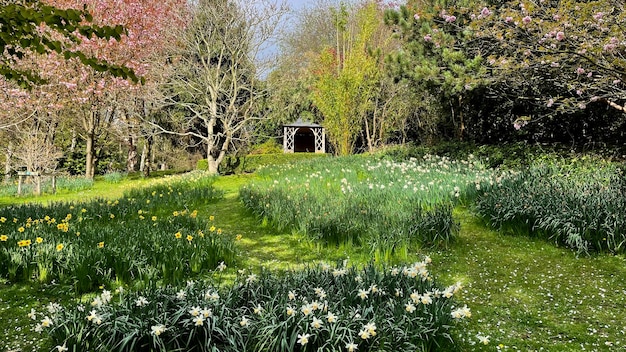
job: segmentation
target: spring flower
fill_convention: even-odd
[[[359,291],[357,295],[359,297],[363,300],[367,299],[368,298],[369,290],[367,290],[359,289]]]
[[[96,320],[97,320],[98,316],[96,310],[91,310],[89,315],[86,318],[88,321],[93,322]]]
[[[452,318],[457,319],[461,319],[467,317],[467,318],[471,317],[471,312],[467,306],[464,306],[464,307],[457,309],[451,312],[451,314]]]
[[[0,221],[1,223],[5,223],[7,219],[4,217],[0,217]]]
[[[164,326],[166,325],[159,324],[151,327],[151,334],[157,336],[161,335],[161,334],[167,330],[168,329]]]
[[[221,261],[218,266],[217,268],[220,272],[225,270],[227,267],[223,261]]]
[[[370,336],[369,332],[366,330],[364,329],[360,331],[359,332],[358,334],[362,339],[367,340]]]
[[[61,345],[57,345],[55,348],[57,349],[57,352],[63,352],[68,351],[68,347],[67,349],[65,342],[61,347]]]
[[[348,352],[353,352],[357,350],[358,345],[352,342],[350,342],[346,344],[345,347],[346,348]]]
[[[204,322],[204,317],[200,315],[196,316],[191,320],[193,321],[195,326],[202,326]]]
[[[25,247],[30,246],[31,242],[31,240],[20,240],[22,241],[18,241],[18,246],[21,247]]]
[[[513,21],[513,18],[509,16],[508,15],[505,19],[505,23],[509,23]]]
[[[25,230],[25,228],[23,227],[19,227],[18,230],[18,232],[23,233]]]
[[[311,306],[307,304],[308,305],[303,305],[301,308],[301,312],[306,316],[308,316],[313,311]]]
[[[186,238],[187,240],[187,241],[191,242],[193,240],[193,236],[189,235],[188,234]]]
[[[311,326],[316,329],[317,329],[321,328],[323,324],[321,320],[315,317],[313,317],[313,322],[312,320]]]
[[[216,229],[216,227],[215,226],[211,226],[209,229],[210,232],[214,232]]]
[[[217,236],[218,235],[222,234],[222,232],[221,228],[218,228],[216,232]]]
[[[196,317],[200,315],[200,308],[198,307],[193,307],[191,308],[193,309],[189,310],[189,314],[193,316],[194,317]]]
[[[209,220],[212,221],[214,221],[215,218],[212,214],[210,217],[209,215]]]
[[[323,299],[327,296],[326,295],[325,291],[321,288],[320,289],[319,287],[314,289],[315,294],[321,299]]]
[[[157,221],[157,217],[156,216],[152,216],[151,219],[153,221]]]
[[[371,336],[375,336],[376,334],[376,329],[377,329],[374,323],[369,323],[364,326],[364,329],[366,329],[370,335]]]
[[[481,16],[486,17],[490,16],[493,13],[486,7],[484,7],[481,11]]]
[[[182,233],[180,232],[178,232],[174,234],[175,238],[179,239],[182,238]]]
[[[243,236],[240,234],[239,233],[236,237],[236,241],[240,241],[241,240]]]
[[[0,241],[4,242],[8,240],[8,236],[6,235],[0,235]]]
[[[432,297],[431,299],[430,294],[427,293],[427,294],[422,295],[421,299],[421,303],[425,305],[433,304],[432,303]]]
[[[186,292],[183,290],[181,290],[176,293],[176,298],[180,300],[184,300],[186,297]]]
[[[428,34],[424,36],[423,39],[424,41],[429,42],[433,39],[432,38],[430,34],[429,36]]]
[[[57,251],[61,251],[64,247],[64,245],[62,244],[57,244],[56,249]]]
[[[212,309],[204,307],[200,312],[200,313],[204,318],[208,318],[212,316]]]
[[[334,269],[332,273],[333,276],[336,277],[341,277],[346,275],[347,271],[345,268],[341,268],[343,269]]]
[[[139,296],[135,302],[135,304],[137,307],[141,307],[145,306],[149,303],[145,297],[141,296]]]
[[[296,297],[296,293],[293,291],[289,291],[288,296],[289,300],[294,300]]]
[[[337,321],[337,316],[332,313],[333,312],[328,312],[327,316],[327,320],[329,323],[333,323]]]
[[[485,345],[489,344],[490,341],[488,336],[483,336],[479,334],[479,335],[475,336],[478,338],[479,342]]]
[[[36,238],[36,243],[39,244],[41,244],[43,242],[43,238],[39,237]]]
[[[263,311],[264,310],[262,306],[260,304],[259,305],[258,304],[256,308],[255,306],[253,310],[254,314],[260,315]]]
[[[529,24],[532,20],[533,19],[529,16],[525,16],[522,20],[523,23],[525,24]]]
[[[556,33],[556,39],[559,41],[561,41],[565,39],[565,35],[564,32],[560,31]]]
[[[246,283],[248,283],[249,284],[257,281],[257,275],[255,274],[250,274],[246,279]]]
[[[28,313],[28,317],[32,320],[36,320],[36,312],[32,307],[30,313]]]
[[[105,244],[103,240],[102,242],[100,242],[97,244],[98,248],[103,248]]]
[[[407,312],[412,313],[416,310],[416,308],[412,302],[410,302],[405,305],[405,309]]]
[[[295,314],[295,310],[290,306],[287,306],[286,311],[287,315],[290,316],[294,315]]]
[[[298,334],[298,338],[297,343],[302,344],[300,345],[305,345],[307,344],[309,340],[310,334]]]
[[[249,321],[245,316],[241,318],[240,324],[243,328],[244,327],[249,325]]]
[[[584,74],[585,72],[584,68],[580,67],[578,67],[576,71],[576,73],[580,75],[580,74]]]

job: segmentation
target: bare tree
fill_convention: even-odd
[[[187,25],[177,37],[177,41],[172,49],[172,69],[163,90],[167,92],[166,103],[175,108],[176,113],[171,114],[174,123],[180,126],[180,131],[172,131],[161,126],[162,131],[191,137],[205,145],[209,171],[216,173],[229,148],[242,134],[252,121],[261,118],[257,107],[265,91],[260,78],[264,65],[264,51],[286,11],[284,6],[264,0],[256,1],[214,0],[201,0],[196,2],[190,2]]]

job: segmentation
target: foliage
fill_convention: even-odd
[[[219,261],[233,262],[234,258],[234,239],[220,232],[208,217],[198,216],[198,211],[191,209],[219,198],[220,193],[212,187],[214,179],[200,173],[185,176],[168,178],[158,184],[128,192],[124,198],[112,201],[100,199],[86,203],[61,203],[48,207],[32,204],[6,207],[0,210],[0,264],[0,276],[14,282],[34,280],[45,283],[53,281],[73,285],[77,291],[84,292],[109,282],[178,283],[191,275],[197,275],[215,267]]]
[[[524,234],[542,237],[574,249],[579,253],[587,253],[594,251],[624,252],[626,248],[626,219],[623,214],[623,210],[626,205],[626,185],[623,178],[623,171],[614,165],[581,159],[566,163],[546,160],[513,177],[505,179],[495,187],[485,186],[477,201],[477,210],[486,221],[493,226],[515,234]]]
[[[58,176],[56,179],[56,191],[72,191],[72,192],[90,189],[93,185],[94,181],[83,177],[65,176]],[[3,186],[0,190],[0,196],[17,196],[17,180],[12,180],[11,184]],[[42,177],[41,190],[42,194],[52,194],[52,182],[51,177],[46,177]],[[35,185],[30,182],[25,182],[22,186],[22,194],[32,194],[34,191]],[[30,181],[27,177],[27,181]]]
[[[30,87],[34,83],[40,84],[45,82],[36,71],[14,68],[15,61],[23,58],[30,53],[44,54],[54,52],[63,55],[65,59],[78,58],[83,64],[87,65],[100,72],[105,71],[122,78],[130,78],[137,83],[139,79],[132,70],[127,67],[111,64],[97,58],[91,57],[81,51],[73,50],[55,35],[56,34],[71,42],[80,43],[81,39],[90,39],[94,37],[106,39],[120,39],[125,32],[123,26],[107,26],[89,25],[84,23],[92,21],[92,15],[85,9],[63,9],[43,4],[39,1],[31,1],[26,4],[14,3],[2,5],[0,9],[0,17],[5,25],[0,28],[0,51],[5,52],[0,67],[0,74],[10,81],[14,81],[23,87]],[[41,25],[46,26],[51,32],[39,30]]]
[[[424,246],[446,246],[453,240],[459,227],[452,217],[452,204],[473,199],[479,184],[484,180],[492,179],[493,173],[476,160],[455,161],[426,154],[422,159],[412,159],[402,162],[395,162],[388,160],[371,160],[356,156],[267,168],[259,172],[262,179],[242,188],[240,192],[244,205],[279,229],[289,228],[304,233],[315,241],[333,245],[355,244],[365,246],[382,259],[388,259],[393,252],[404,253],[411,245],[420,244]]]
[[[461,287],[459,283],[444,289],[434,282],[428,271],[429,258],[411,265],[380,270],[371,265],[361,269],[324,265],[282,275],[265,272],[238,277],[233,286],[221,289],[201,283],[190,282],[184,289],[170,287],[134,292],[119,291],[115,294],[105,290],[93,300],[90,307],[65,307],[49,312],[34,312],[38,328],[50,334],[56,344],[75,350],[116,351],[150,350],[159,351],[293,351],[367,351],[414,350],[427,351],[450,348],[454,345],[449,336],[455,321],[471,316],[471,311],[466,306],[459,309],[453,297]],[[46,327],[46,316],[52,323]]]

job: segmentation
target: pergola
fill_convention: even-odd
[[[284,137],[283,142],[283,147],[284,153],[305,152],[325,153],[325,129],[320,125],[299,119],[293,123],[284,125],[283,126],[283,133]]]

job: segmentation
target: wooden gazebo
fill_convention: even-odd
[[[305,152],[325,153],[325,129],[320,125],[299,119],[293,123],[284,125],[283,126],[283,147],[284,153]]]

